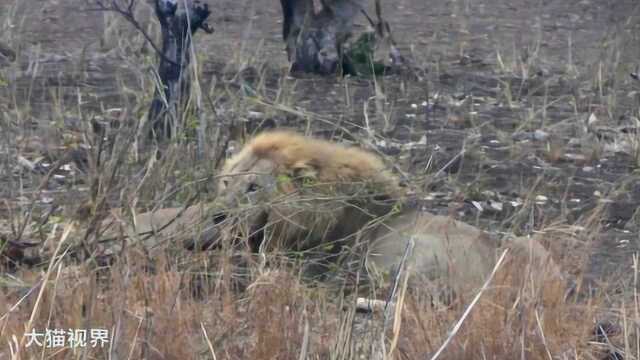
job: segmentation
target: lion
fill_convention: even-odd
[[[390,275],[398,270],[408,243],[413,242],[413,251],[405,263],[417,277],[449,284],[461,289],[478,287],[493,269],[499,251],[508,247],[516,257],[534,259],[560,277],[561,273],[546,249],[535,239],[515,238],[505,247],[478,228],[446,216],[437,215],[406,205],[407,192],[381,158],[369,151],[302,135],[286,129],[262,133],[249,140],[239,152],[227,160],[219,173],[215,201],[179,209],[164,209],[154,212],[140,214],[135,217],[135,230],[128,226],[116,215],[112,216],[111,223],[121,224],[108,232],[112,235],[124,234],[131,238],[142,233],[149,235],[144,239],[184,240],[189,249],[201,249],[233,243],[243,243],[254,253],[279,251],[301,253],[330,260],[332,264],[364,264],[368,274]]]
[[[249,238],[254,251],[261,247],[268,249],[287,249],[299,251],[307,250],[336,241],[343,243],[351,240],[369,222],[391,212],[402,194],[398,181],[379,158],[361,149],[344,147],[334,143],[302,136],[289,131],[266,132],[255,137],[237,154],[227,161],[219,175],[218,200],[226,208],[239,213],[247,220],[254,236]]]
[[[365,263],[370,273],[390,274],[397,270],[408,242],[413,240],[414,246],[408,263],[414,273],[426,278],[454,284],[459,287],[480,285],[495,265],[498,252],[503,246],[478,228],[445,216],[440,216],[406,205],[406,192],[399,180],[378,155],[356,147],[348,147],[334,142],[303,136],[294,132],[280,130],[259,134],[248,142],[239,153],[227,160],[219,175],[218,200],[224,210],[216,215],[216,219],[225,218],[225,223],[237,232],[226,237],[246,239],[253,252],[280,250],[321,254],[345,254],[365,255]],[[544,262],[554,275],[560,275],[560,271],[546,250],[537,240],[515,237],[508,244],[515,256],[533,258],[540,263]]]

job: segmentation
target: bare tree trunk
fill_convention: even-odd
[[[281,0],[283,15],[283,35],[289,60],[293,71],[314,73],[326,75],[342,71],[343,63],[343,45],[350,38],[355,17],[362,9],[362,5],[365,0],[322,0],[322,9],[317,13],[314,8],[313,0]]]
[[[160,59],[158,70],[159,82],[149,112],[148,124],[150,137],[157,139],[171,138],[178,128],[186,102],[189,98],[190,76],[188,69],[191,59],[190,49],[192,36],[199,28],[211,33],[205,22],[210,14],[208,5],[195,0],[155,0],[155,11],[160,23],[162,36],[162,43]]]

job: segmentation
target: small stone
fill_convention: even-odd
[[[249,111],[247,117],[252,120],[260,120],[264,118],[264,113],[255,111]]]
[[[546,196],[542,195],[537,195],[535,199],[536,203],[545,203],[549,200],[548,199]]]
[[[539,130],[535,130],[533,135],[534,139],[538,141],[542,141],[546,140],[549,136],[550,135],[546,132],[538,129]]]

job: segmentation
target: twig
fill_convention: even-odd
[[[7,312],[0,317],[0,321],[2,321],[17,308],[18,308],[21,303],[25,300],[37,289],[42,285],[43,281],[44,280],[40,280],[33,286],[28,290],[26,294],[21,297],[16,303],[7,310]]]
[[[87,9],[84,11],[102,11],[113,12],[119,14],[137,30],[138,30],[162,60],[166,61],[175,66],[179,66],[179,65],[167,57],[155,43],[147,32],[140,24],[133,13],[133,11],[135,0],[131,0],[125,11],[118,5],[117,1],[111,1],[111,5],[107,5],[102,1],[99,0],[95,2],[98,7],[97,8]]]
[[[18,348],[17,350],[16,357],[18,360],[20,357],[20,351],[22,350],[27,339],[27,334],[31,332],[38,311],[37,311],[44,295],[44,291],[46,287],[46,284],[54,268],[62,259],[62,257],[56,260],[56,258],[61,249],[63,244],[74,228],[74,224],[69,222],[66,226],[52,257],[47,270],[42,280],[42,284],[34,305],[31,315],[25,329]],[[66,250],[65,252],[62,256],[66,255]]]
[[[450,342],[460,329],[464,321],[467,317],[484,292],[488,287],[496,273],[502,264],[507,254],[509,249],[505,249],[502,254],[498,261],[494,267],[490,275],[485,282],[482,287],[468,306],[463,314],[453,328],[448,337],[442,345],[434,355],[429,360],[436,360],[441,354]]]
[[[207,343],[210,352],[212,356],[213,360],[217,360],[217,358],[212,344],[209,338],[203,323],[201,321],[200,325]]]
[[[39,197],[53,176],[55,171],[60,167],[67,161],[66,157],[61,159],[60,159],[53,164],[48,172],[40,182],[38,187],[35,192],[37,192],[37,196]],[[35,208],[36,200],[34,199],[30,204],[26,214],[25,218],[18,231],[15,235],[15,241],[20,241],[24,233]]]
[[[391,343],[389,347],[389,351],[386,358],[392,359],[393,352],[396,349],[400,333],[402,319],[401,315],[407,288],[408,284],[409,274],[407,273],[403,279],[402,287],[399,294],[397,303],[395,307],[395,311],[393,327],[393,337]]]
[[[549,360],[553,360],[553,358],[549,349],[544,333],[538,310],[536,308],[535,315],[536,321],[538,326],[543,344],[547,355],[549,359]]]
[[[310,328],[306,310],[307,309],[303,310],[304,325],[304,329],[303,340],[299,357],[299,360],[303,360],[307,359],[308,353]],[[215,360],[215,356],[214,355],[214,360]]]
[[[460,158],[466,153],[464,146],[455,156],[451,159],[440,169],[432,176],[436,178],[445,171],[451,166]]]
[[[408,258],[411,254],[415,245],[414,237],[411,237],[405,248],[405,250],[399,266],[393,283],[393,287],[392,291],[387,300],[387,303],[384,310],[384,316],[383,329],[386,329],[388,321],[390,317],[390,311],[393,306],[391,306],[392,303],[399,286],[401,278],[405,271],[405,265]]]

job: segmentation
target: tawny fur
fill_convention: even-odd
[[[408,262],[418,274],[460,287],[480,285],[495,263],[499,243],[477,228],[450,218],[412,209],[405,209],[397,214],[397,209],[402,207],[402,191],[398,184],[398,180],[380,158],[372,153],[355,147],[346,147],[333,142],[307,137],[289,131],[266,132],[250,140],[240,152],[227,161],[221,173],[220,178],[233,177],[230,187],[220,184],[220,195],[231,208],[239,206],[228,198],[236,199],[248,182],[255,181],[261,169],[271,169],[273,178],[303,169],[320,182],[334,183],[339,182],[379,185],[378,189],[392,202],[386,206],[372,206],[369,199],[351,197],[347,201],[323,200],[324,196],[308,197],[299,186],[283,191],[286,200],[265,208],[271,227],[270,237],[275,239],[269,249],[302,250],[342,240],[341,246],[353,246],[356,241],[362,239],[366,246],[354,251],[369,251],[368,259],[372,269],[387,272],[394,271],[410,238],[415,241],[415,250]],[[551,261],[548,252],[535,240],[516,238],[509,242],[514,257],[541,265]],[[280,197],[279,193],[267,191],[266,196],[269,201]],[[334,188],[337,199],[345,194],[340,186]],[[552,273],[560,274],[555,264],[551,264]],[[290,205],[303,203],[308,206]]]
[[[226,162],[219,176],[218,201],[221,206],[234,212],[244,220],[245,233],[257,228],[255,224],[260,220],[268,225],[263,248],[270,249],[307,250],[332,243],[336,246],[348,244],[367,223],[390,212],[402,196],[398,180],[380,158],[369,152],[355,147],[348,147],[324,140],[304,136],[288,131],[275,131],[261,134],[250,140],[241,151]],[[259,186],[261,191],[249,195],[246,191],[253,186]]]
[[[221,176],[232,174],[239,165],[259,159],[267,159],[277,164],[281,171],[285,172],[292,169],[308,167],[315,169],[318,180],[326,182],[338,181],[353,182],[374,182],[384,186],[389,195],[398,196],[401,192],[398,186],[398,180],[388,169],[381,159],[371,153],[356,147],[346,147],[337,143],[304,136],[291,131],[276,131],[259,134],[246,144],[241,151],[226,162],[221,172]]]
[[[303,136],[289,131],[276,131],[261,134],[252,139],[235,155],[227,161],[218,175],[220,179],[216,201],[204,207],[214,209],[207,212],[189,208],[183,221],[190,227],[195,223],[192,215],[205,214],[226,220],[212,227],[212,219],[202,219],[208,236],[219,242],[256,238],[260,247],[253,247],[253,251],[298,250],[329,251],[327,245],[338,244],[334,249],[350,248],[355,255],[366,256],[370,270],[389,274],[397,268],[407,243],[412,239],[416,244],[409,262],[417,277],[424,277],[451,285],[457,288],[476,288],[493,268],[500,245],[480,229],[444,216],[440,216],[415,209],[402,209],[402,191],[397,179],[379,157],[370,152],[354,147],[348,147],[327,141]],[[560,273],[547,251],[534,239],[516,238],[508,243],[516,265],[532,263],[538,274],[543,266],[556,276]],[[166,223],[167,219],[160,219],[155,214],[140,214],[136,227],[148,231],[151,226],[143,222]],[[172,223],[167,230],[169,236],[175,238],[175,231],[184,228]],[[175,215],[176,211],[165,211],[157,214]],[[306,180],[298,182],[296,176],[302,176]],[[332,184],[329,188],[318,184]],[[307,178],[311,180],[311,185],[306,185]],[[339,186],[340,182],[353,185]],[[387,200],[379,202],[380,197]]]

